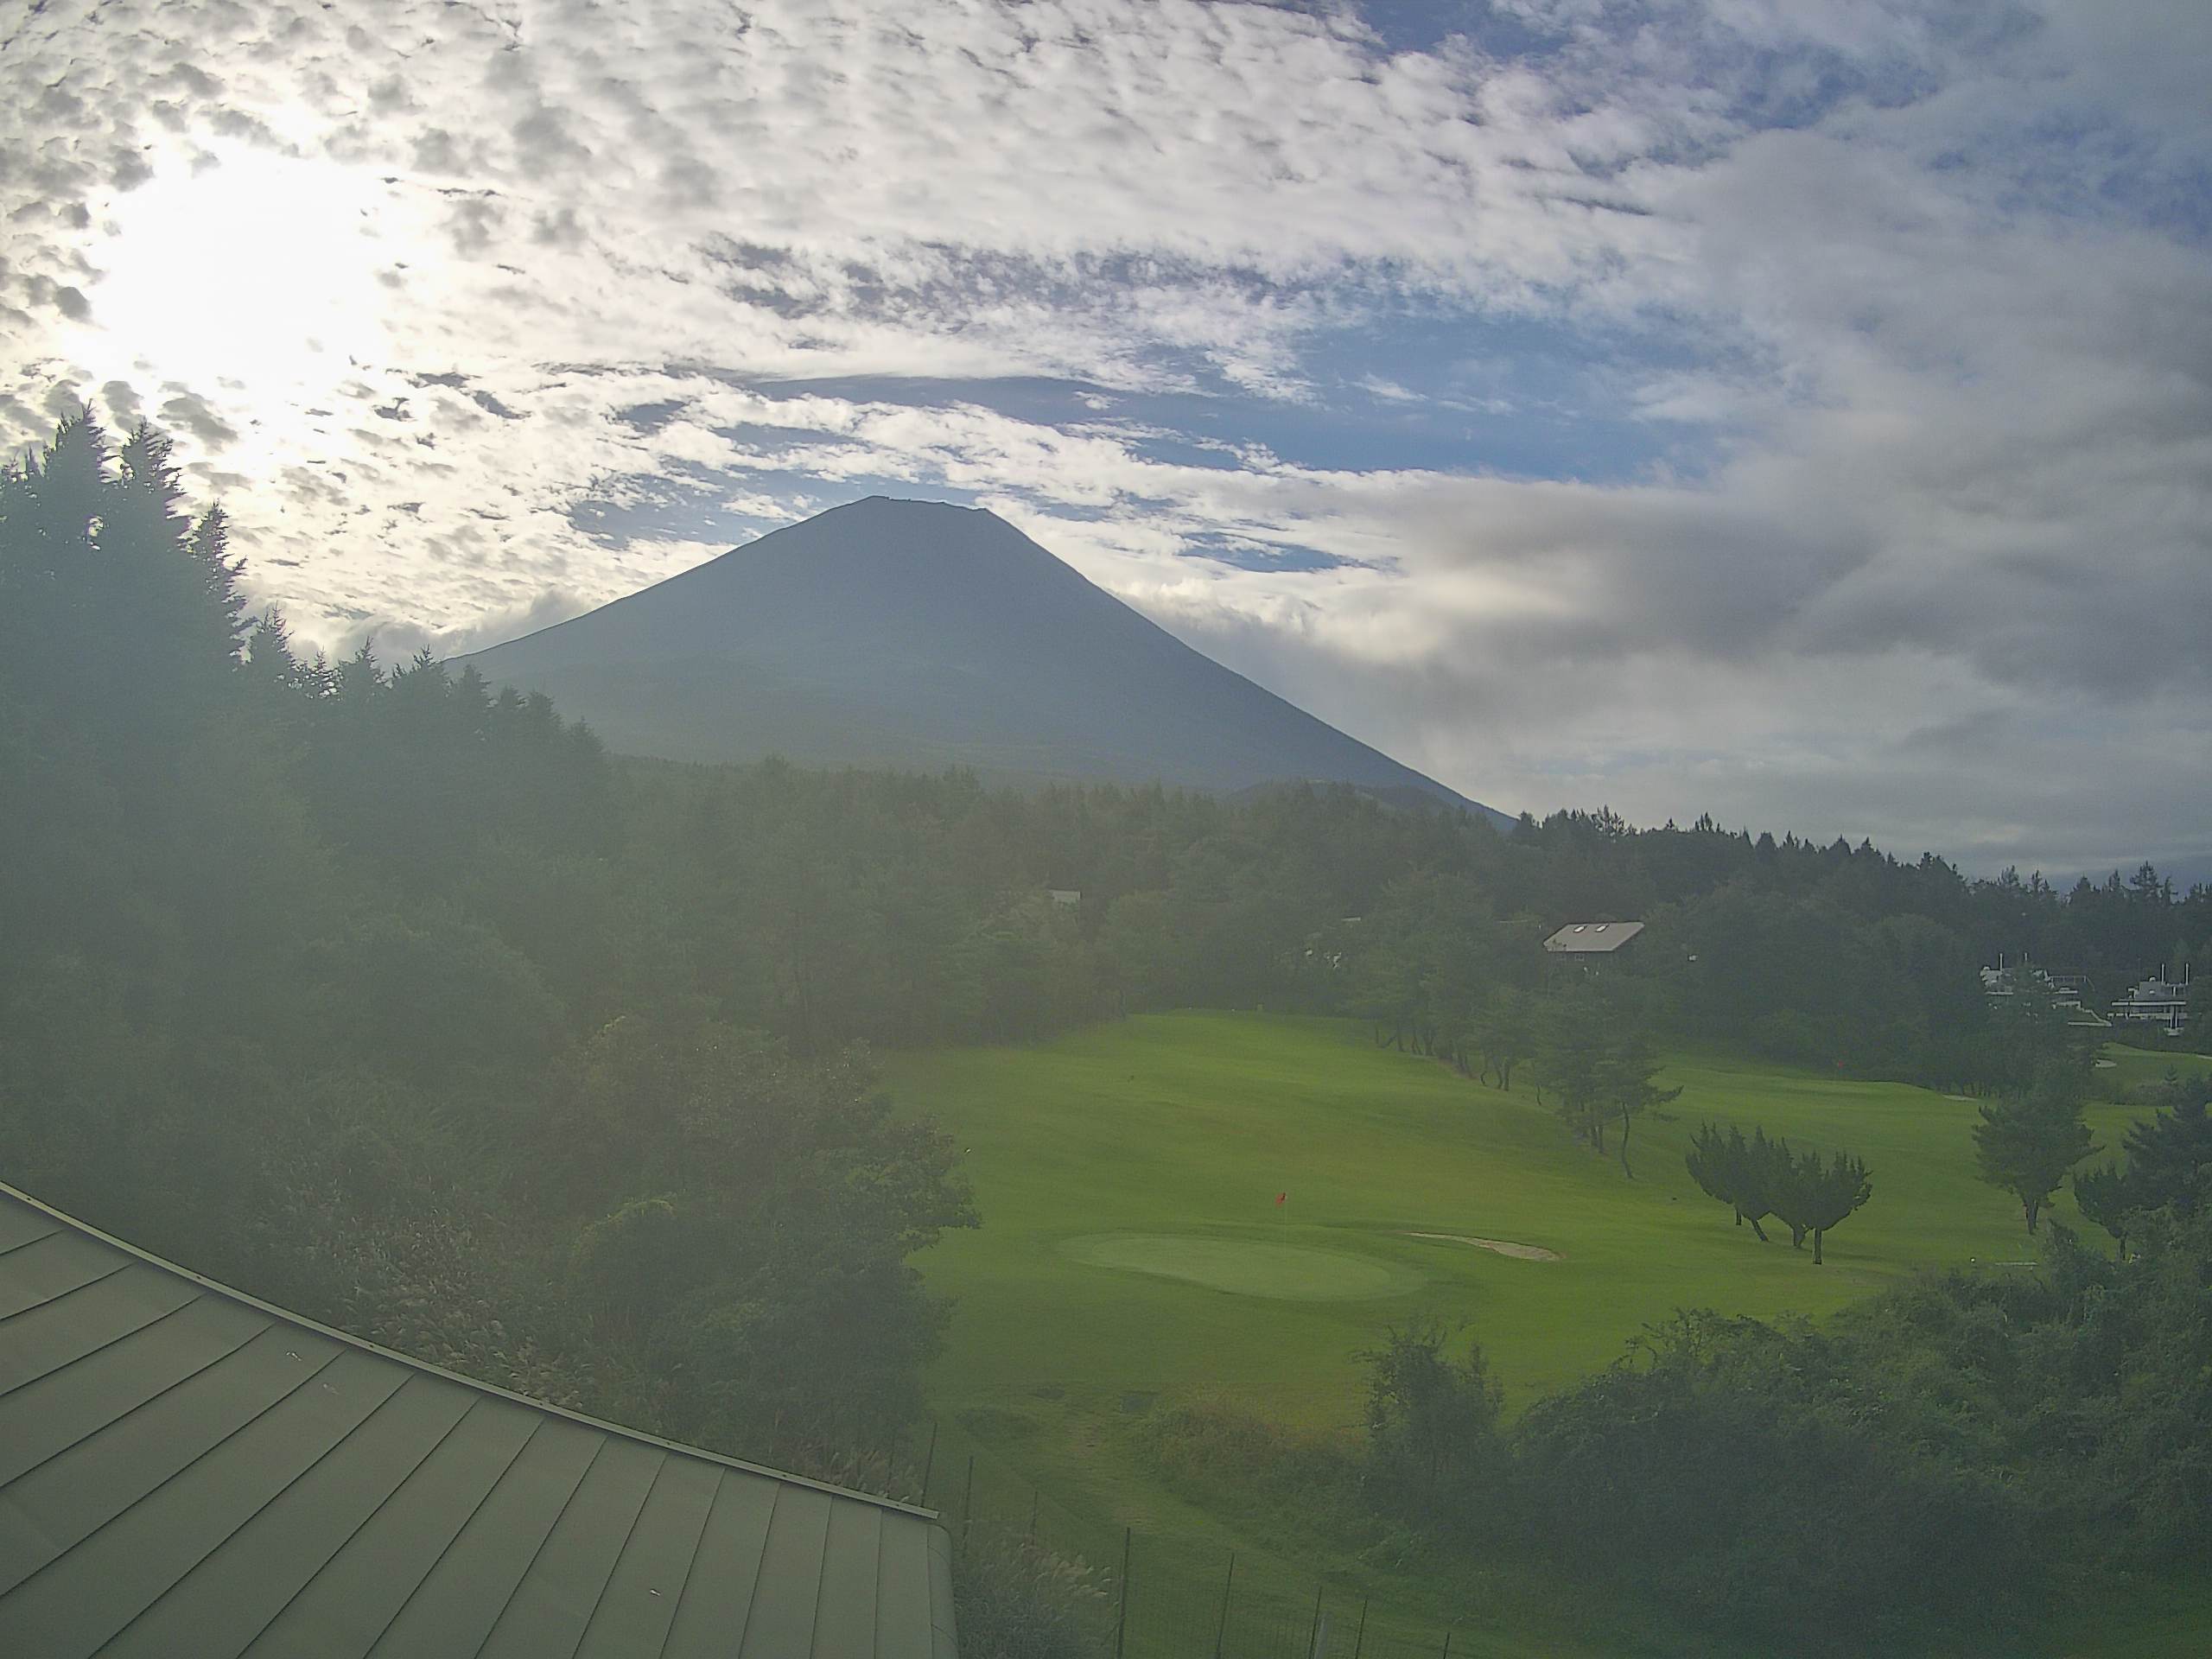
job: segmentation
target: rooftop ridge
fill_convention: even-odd
[[[157,1270],[188,1281],[204,1291],[292,1327],[308,1331],[341,1345],[563,1421],[670,1453],[711,1463],[728,1469],[934,1522],[939,1519],[938,1511],[825,1482],[676,1441],[541,1401],[378,1344],[208,1278],[105,1232],[1,1180],[0,1197],[16,1201],[78,1234]]]

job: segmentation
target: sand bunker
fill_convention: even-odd
[[[1517,1259],[1542,1262],[1556,1262],[1563,1259],[1560,1254],[1542,1247],[1471,1236],[1433,1232],[1408,1232],[1406,1236],[1426,1240],[1456,1242]]]

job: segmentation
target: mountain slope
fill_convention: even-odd
[[[999,780],[1146,781],[1226,791],[1290,779],[1337,781],[1475,806],[1450,790],[1350,737],[1185,645],[988,512],[875,496],[829,511],[588,614],[463,658],[494,683],[543,691],[620,750],[696,761],[747,761],[778,753],[800,764],[934,769],[957,763]]]

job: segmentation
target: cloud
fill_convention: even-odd
[[[984,502],[1224,660],[1482,798],[1511,808],[1605,802],[1647,819],[1696,814],[2072,867],[2144,848],[2206,864],[2212,615],[2212,22],[2190,0],[1953,9],[1891,0],[1499,0],[1510,29],[1336,8],[1100,0],[910,7],[768,0],[743,14],[682,0],[535,5],[517,21],[448,4],[253,1],[113,16],[60,0],[7,27],[0,203],[12,232],[0,271],[0,435],[18,444],[79,403],[176,426],[190,480],[227,489],[256,580],[308,639],[460,649],[617,595],[828,502],[885,486]]]

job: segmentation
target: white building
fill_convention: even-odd
[[[2139,982],[2126,996],[2111,1003],[2110,1009],[2113,1021],[2152,1027],[2170,1036],[2180,1036],[2188,1023],[2186,1005],[2190,970],[2185,966],[2183,981],[2176,982],[2164,977],[2164,972]]]

